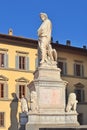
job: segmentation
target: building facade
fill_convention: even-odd
[[[29,104],[30,100],[30,96],[29,91],[27,86],[33,79],[33,74],[35,70],[38,65],[38,56],[37,52],[38,44],[37,40],[29,39],[21,37],[17,37],[12,35],[11,31],[8,35],[2,34],[0,34],[0,129],[5,130],[15,130],[18,128],[19,124],[19,115],[21,111],[21,107],[20,100],[23,94],[27,99]],[[85,48],[81,48],[73,47],[68,44],[64,45],[56,43],[52,43],[53,48],[55,48],[57,52],[58,58],[58,65],[61,69],[61,73],[62,79],[68,81],[68,84],[66,88],[66,102],[68,97],[69,93],[74,92],[76,93],[78,102],[77,110],[79,114],[78,117],[80,124],[87,124],[87,111],[86,113],[87,107],[87,58],[87,49]]]

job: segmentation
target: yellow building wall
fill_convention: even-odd
[[[67,63],[67,75],[70,75],[67,77],[68,76],[63,76],[62,78],[67,81],[68,81],[68,90],[69,92],[73,92],[74,88],[74,86],[76,83],[80,83],[79,82],[84,84],[85,86],[84,90],[85,88],[85,94],[87,91],[87,66],[86,68],[87,64],[87,57],[82,55],[75,54],[66,52],[61,52],[63,51],[59,52],[58,53],[58,57],[65,58]],[[76,77],[78,78],[73,77],[74,75],[74,66],[75,60],[82,61],[82,63],[84,66],[84,78]],[[85,101],[87,101],[87,94],[85,97]]]
[[[0,42],[0,48],[7,49],[9,50],[7,52],[9,57],[8,58],[8,62],[9,60],[8,64],[9,68],[15,68],[15,57],[17,54],[16,50],[17,51],[29,53],[28,55],[30,59],[30,70],[33,70],[34,72],[35,68],[35,60],[37,52],[37,49],[30,48],[26,47],[14,46],[5,44],[1,44]]]
[[[67,69],[68,67],[67,71],[68,69],[67,74],[69,75],[73,75],[74,73],[73,69],[73,65],[75,60],[82,61],[84,66],[84,76],[87,76],[87,66],[86,68],[87,64],[87,57],[82,55],[70,53],[68,52],[64,52],[60,51],[59,53],[58,51],[58,57],[65,58],[67,63]]]
[[[18,103],[14,102],[13,101],[12,93],[16,93],[16,82],[15,80],[20,78],[23,77],[24,77],[24,78],[29,80],[29,84],[33,79],[33,73],[35,69],[35,60],[37,52],[37,50],[35,49],[30,48],[26,47],[12,46],[13,45],[1,44],[0,42],[0,48],[4,49],[8,49],[7,53],[8,55],[8,67],[7,69],[3,68],[0,68],[0,75],[5,76],[7,79],[8,77],[7,85],[8,83],[8,99],[6,100],[2,99],[1,101],[0,99],[0,112],[5,112],[5,127],[0,128],[0,129],[4,130],[8,130],[12,129],[14,130],[15,128],[16,127],[12,126],[12,123],[16,123],[14,124],[17,125],[16,122],[16,120],[18,124],[19,122],[19,114],[21,111],[21,105],[19,100]],[[15,67],[15,57],[17,54],[16,50],[17,51],[29,53],[28,55],[29,59],[29,71],[23,70],[17,70]],[[17,113],[15,114],[13,119],[11,119],[13,115],[12,116],[12,112]],[[17,116],[17,121],[16,119]]]
[[[4,112],[5,114],[5,126],[0,128],[0,130],[9,130],[7,129],[10,125],[10,102],[8,101],[0,101],[0,112]]]

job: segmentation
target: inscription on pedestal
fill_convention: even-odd
[[[61,89],[55,88],[57,87],[53,88],[52,86],[52,90],[50,87],[45,88],[47,87],[43,88],[45,87],[41,87],[40,90],[39,96],[40,98],[39,99],[40,107],[45,108],[53,108],[51,109],[56,108],[61,108],[62,106],[62,87]]]

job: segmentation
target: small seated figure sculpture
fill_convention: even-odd
[[[68,103],[66,107],[66,112],[76,112],[77,105],[78,101],[76,99],[76,94],[75,93],[71,93],[69,94]]]
[[[37,93],[34,91],[32,91],[31,94],[31,111],[33,112],[37,112],[38,111],[37,98]]]
[[[23,113],[28,113],[28,105],[27,100],[24,96],[23,94],[22,97],[20,101],[21,101],[21,109]]]

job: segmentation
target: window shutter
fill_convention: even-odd
[[[76,76],[76,64],[74,64],[74,76]]]
[[[20,85],[16,84],[16,95],[18,99],[19,97],[19,86]]]
[[[84,66],[82,64],[81,69],[81,73],[83,74],[81,74],[83,78],[84,76]]]
[[[82,90],[82,94],[83,98],[82,96],[82,102],[85,102],[85,92],[86,91]]]
[[[26,70],[29,70],[29,57],[26,57],[25,62]]]
[[[4,98],[7,99],[8,99],[8,84],[4,84]]]
[[[17,54],[15,57],[15,65],[16,69],[19,69],[19,56]]]
[[[68,63],[64,62],[64,75],[68,74],[67,73],[67,64]]]
[[[8,68],[8,54],[4,54],[4,64],[5,68]]]

